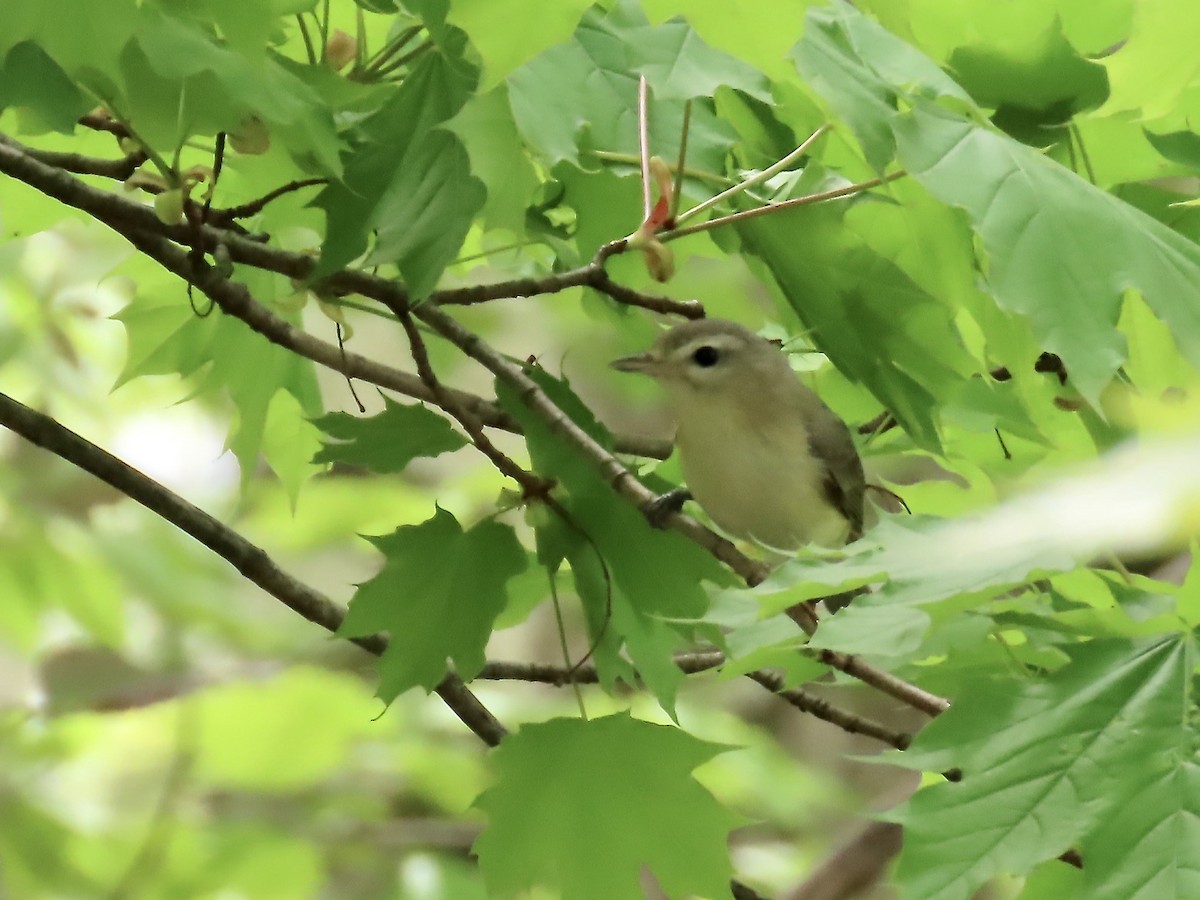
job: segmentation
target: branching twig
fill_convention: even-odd
[[[399,320],[408,338],[412,356],[420,378],[433,395],[436,404],[460,423],[477,449],[486,456],[499,471],[519,484],[526,497],[545,498],[553,483],[524,469],[502,451],[487,437],[482,424],[474,414],[460,404],[440,382],[434,373],[424,341],[410,314],[399,315]]]
[[[908,749],[913,735],[887,727],[878,722],[842,709],[829,701],[797,688],[788,688],[779,674],[765,670],[757,670],[745,674],[748,678],[802,711],[831,724],[851,734],[862,734],[900,750]],[[571,671],[556,665],[502,661],[489,661],[477,677],[484,680],[512,680],[561,686],[568,683],[593,684],[598,682],[598,672],[594,665],[575,666]],[[726,661],[718,650],[676,655],[674,662],[685,674],[693,674],[719,667]]]
[[[787,166],[805,154],[821,136],[829,130],[828,124],[820,127],[794,150],[764,170],[760,171],[714,196],[696,205],[677,217],[676,222],[681,224],[710,208],[737,195],[785,170]]]
[[[868,718],[843,710],[827,700],[798,688],[787,688],[781,676],[774,672],[760,670],[748,673],[748,677],[800,710],[830,723],[851,734],[862,734],[904,751],[911,744],[912,735],[885,726]]]
[[[114,456],[51,419],[0,393],[0,424],[98,478],[189,535],[230,563],[241,575],[303,617],[333,633],[339,629],[345,616],[343,609],[321,593],[284,572],[266,552],[224,524]],[[435,690],[466,726],[492,747],[507,734],[502,724],[486,709],[455,674],[449,672]],[[374,655],[382,654],[388,642],[381,634],[351,640]]]
[[[241,218],[246,218],[258,214],[268,204],[274,200],[291,193],[307,187],[325,185],[329,179],[318,177],[304,179],[294,180],[278,187],[259,198],[237,206],[213,210],[209,214],[206,220],[209,224],[221,226]]]
[[[0,141],[47,165],[78,174],[105,177],[123,181],[130,178],[147,157],[145,153],[139,150],[118,159],[108,159],[92,157],[76,153],[41,150],[29,147],[5,135],[0,135]]]
[[[907,172],[899,171],[885,176],[818,193],[790,199],[734,213],[694,225],[663,232],[661,239],[664,243],[693,234],[732,224],[736,222],[764,215],[769,215],[790,208],[809,205],[858,194],[905,176]]]
[[[284,275],[299,281],[308,281],[316,264],[311,257],[274,248],[236,233],[206,224],[195,230],[189,225],[164,225],[149,207],[115,194],[90,187],[68,173],[37,161],[17,148],[0,141],[0,170],[71,206],[82,210],[120,232],[133,228],[160,234],[178,244],[193,246],[200,241],[200,249],[212,254],[218,246],[225,246],[232,261]],[[503,282],[433,292],[426,302],[463,304],[560,292],[573,287],[591,286],[621,303],[691,318],[702,318],[705,311],[699,302],[644,295],[613,283],[603,268],[606,259],[624,250],[624,241],[615,241],[601,248],[590,263],[573,270],[537,278],[520,278]],[[358,270],[342,270],[322,279],[316,287],[328,294],[358,293],[392,308],[407,307],[410,299],[405,288],[394,280]]]

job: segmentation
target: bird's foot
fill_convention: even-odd
[[[687,501],[694,499],[692,494],[687,488],[676,488],[657,497],[643,505],[642,510],[648,521],[653,527],[661,529],[666,527],[667,518],[673,513],[680,512]]]

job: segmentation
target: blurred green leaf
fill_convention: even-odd
[[[471,174],[483,182],[488,196],[482,211],[483,220],[489,228],[506,228],[520,235],[524,230],[526,209],[539,180],[527,154],[523,151],[510,108],[506,87],[500,86],[486,93],[473,96],[445,126],[459,138],[469,157]]]
[[[196,698],[195,777],[217,788],[283,792],[318,784],[335,774],[346,762],[353,741],[369,731],[379,709],[357,678],[340,673],[299,666],[290,668],[268,680],[241,681],[209,688]]]
[[[39,45],[26,41],[12,47],[0,68],[0,112],[6,107],[19,107],[29,111],[48,128],[66,133],[73,131],[77,120],[91,105],[73,82]]]
[[[1082,854],[1089,897],[1189,896],[1200,889],[1199,762],[1190,732],[1191,682],[1197,652],[1190,637],[1175,636],[1140,645],[1118,640],[1093,642],[1072,649],[1072,663],[1043,680],[998,679],[973,684],[957,697],[952,708],[921,731],[909,753],[895,759],[903,766],[935,771],[961,769],[962,782],[936,784],[917,793],[904,812],[905,841],[896,876],[906,891],[926,899],[967,897],[992,874],[1028,872],[1036,862],[1051,859],[1075,845]]]
[[[591,5],[591,0],[566,0],[550,4],[529,0],[500,4],[487,0],[458,0],[448,7],[447,20],[465,31],[484,61],[483,78],[480,89],[486,93],[495,87],[516,68],[542,51],[568,38],[574,30],[581,14]],[[520,23],[520,40],[514,40],[513,23]]]
[[[565,900],[642,898],[641,871],[646,865],[669,895],[725,896],[732,873],[726,846],[727,833],[738,821],[693,780],[691,771],[724,749],[698,740],[679,729],[638,721],[624,714],[592,720],[562,719],[526,726],[503,742],[494,759],[498,780],[476,803],[489,817],[489,827],[474,844],[489,892],[501,897],[541,885],[557,889]],[[562,762],[547,768],[547,759]]]

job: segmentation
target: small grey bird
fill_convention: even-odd
[[[775,345],[733,322],[706,318],[681,324],[661,334],[648,351],[612,362],[619,371],[647,374],[662,385],[677,426],[676,443],[689,492],[718,526],[735,537],[750,539],[783,551],[811,543],[835,548],[862,536],[865,482],[863,467],[848,427],[793,372],[784,353]]]

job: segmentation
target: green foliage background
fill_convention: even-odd
[[[1200,897],[1200,778],[1194,693],[1200,586],[1186,552],[1200,527],[1200,221],[1194,208],[1200,174],[1200,11],[1188,0],[811,2],[375,0],[58,0],[6,0],[0,21],[0,388],[133,462],[243,533],[307,582],[350,605],[340,636],[390,635],[380,661],[298,619],[182,534],[71,466],[0,431],[0,883],[11,897],[321,897],[642,896],[643,865],[670,896],[729,896],[731,877],[769,894],[800,882],[871,807],[904,826],[904,849],[887,877],[906,898],[965,898],[987,883],[998,897]],[[222,312],[85,212],[35,189],[11,161],[30,154],[129,204],[205,203],[218,133],[230,137],[210,206],[225,211],[292,185],[239,224],[315,264],[309,282],[238,261],[230,272],[274,316],[361,355],[412,371],[409,346],[391,311],[319,280],[348,268],[393,278],[411,301],[442,309],[519,363],[562,412],[607,450],[649,425],[649,389],[607,377],[605,361],[647,345],[655,318],[571,276],[640,223],[637,78],[648,81],[651,150],[674,161],[690,105],[685,208],[774,163],[824,125],[831,128],[800,161],[717,210],[720,214],[867,182],[870,189],[672,240],[677,277],[659,286],[635,252],[608,258],[607,273],[634,292],[686,300],[790,342],[802,374],[854,428],[873,480],[901,495],[915,515],[891,514],[844,554],[801,553],[753,592],[683,534],[658,531],[512,385],[486,377],[451,343],[428,331],[430,362],[444,382],[494,399],[525,436],[492,432],[519,463],[556,482],[557,511],[519,498],[458,427],[426,405],[355,382],[366,414],[355,414],[348,383]],[[489,659],[563,666],[550,595],[561,601],[572,661],[594,644],[595,686],[471,685],[513,733],[491,753],[430,696],[451,661],[463,679],[502,677]],[[837,676],[778,613],[799,600],[862,585],[874,590],[818,629],[810,647],[854,654],[953,703],[932,722]],[[880,747],[751,693],[738,674],[776,668],[790,687],[824,679],[823,696],[903,733],[908,749],[848,763]],[[722,672],[685,675],[672,657],[709,641],[726,653]],[[79,158],[140,162],[127,192]],[[656,491],[679,479],[671,459],[635,466]],[[452,306],[455,290],[495,284],[493,302]],[[159,231],[186,244],[186,228],[167,220]]]

